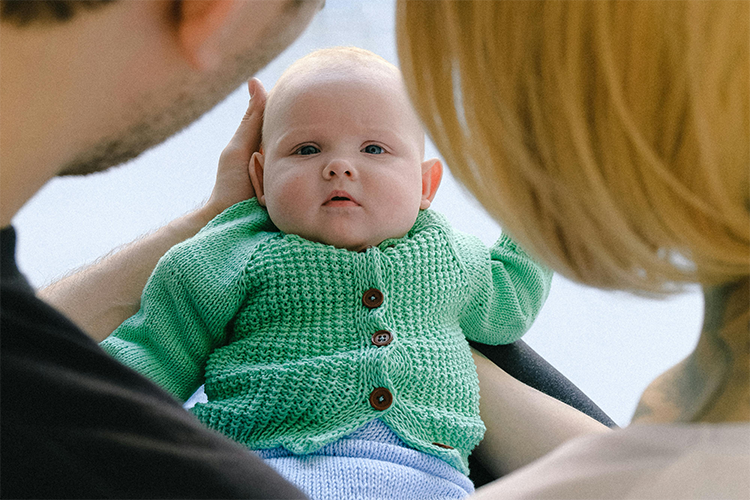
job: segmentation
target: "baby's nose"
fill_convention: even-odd
[[[323,172],[324,178],[329,179],[336,177],[341,177],[352,178],[355,176],[356,172],[352,164],[348,160],[342,159],[335,159],[327,164]]]

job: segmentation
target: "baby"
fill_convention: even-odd
[[[249,171],[256,197],[233,206],[208,224],[197,236],[172,249],[160,261],[144,291],[140,310],[101,344],[112,355],[154,380],[184,401],[204,382],[207,399],[190,410],[205,424],[252,449],[313,498],[462,498],[473,491],[466,459],[486,431],[479,415],[478,379],[466,338],[489,344],[512,343],[527,331],[547,296],[552,276],[505,236],[489,249],[474,237],[453,230],[444,217],[428,209],[440,183],[443,167],[438,159],[424,160],[424,135],[395,66],[369,52],[351,47],[320,50],[299,60],[284,73],[269,96],[265,113],[262,151],[253,155]]]

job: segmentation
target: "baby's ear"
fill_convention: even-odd
[[[429,160],[424,161],[421,166],[422,174],[422,197],[420,207],[421,211],[430,207],[431,203],[435,196],[441,181],[443,172],[443,166],[439,159],[434,158]]]
[[[265,201],[263,180],[264,164],[264,155],[260,152],[254,152],[248,165],[249,171],[249,175],[258,201],[261,206],[265,206]]]

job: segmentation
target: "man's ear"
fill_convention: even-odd
[[[242,0],[179,0],[177,4],[177,34],[179,43],[189,64],[197,70],[213,70],[221,63],[220,56],[222,47],[223,35],[227,32],[226,27],[231,23],[236,12],[242,8]]]
[[[249,175],[258,201],[261,206],[265,206],[264,186],[263,182],[264,162],[264,155],[260,152],[254,152],[249,163]]]
[[[429,208],[435,196],[441,181],[443,172],[443,166],[439,159],[433,158],[422,163],[422,197],[420,207],[423,210]]]

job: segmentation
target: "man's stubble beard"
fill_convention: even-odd
[[[182,86],[177,95],[167,103],[161,103],[161,109],[152,104],[156,100],[149,96],[144,96],[126,124],[131,122],[115,135],[101,138],[71,161],[60,171],[59,176],[86,175],[99,172],[133,159],[152,147],[161,143],[190,124],[221,101],[229,93],[222,89],[190,90],[196,88],[195,84]]]
[[[285,28],[283,19],[279,25],[266,31],[276,36],[260,37],[266,42],[256,49],[240,54],[223,64],[221,69],[211,75],[204,75],[203,79],[188,80],[170,97],[152,94],[143,96],[140,103],[132,106],[133,112],[123,119],[123,123],[130,124],[114,135],[101,138],[64,166],[59,172],[59,176],[85,175],[99,172],[133,159],[152,147],[158,145],[196,120],[219,103],[251,76],[264,67],[294,40],[307,24],[291,24]]]

